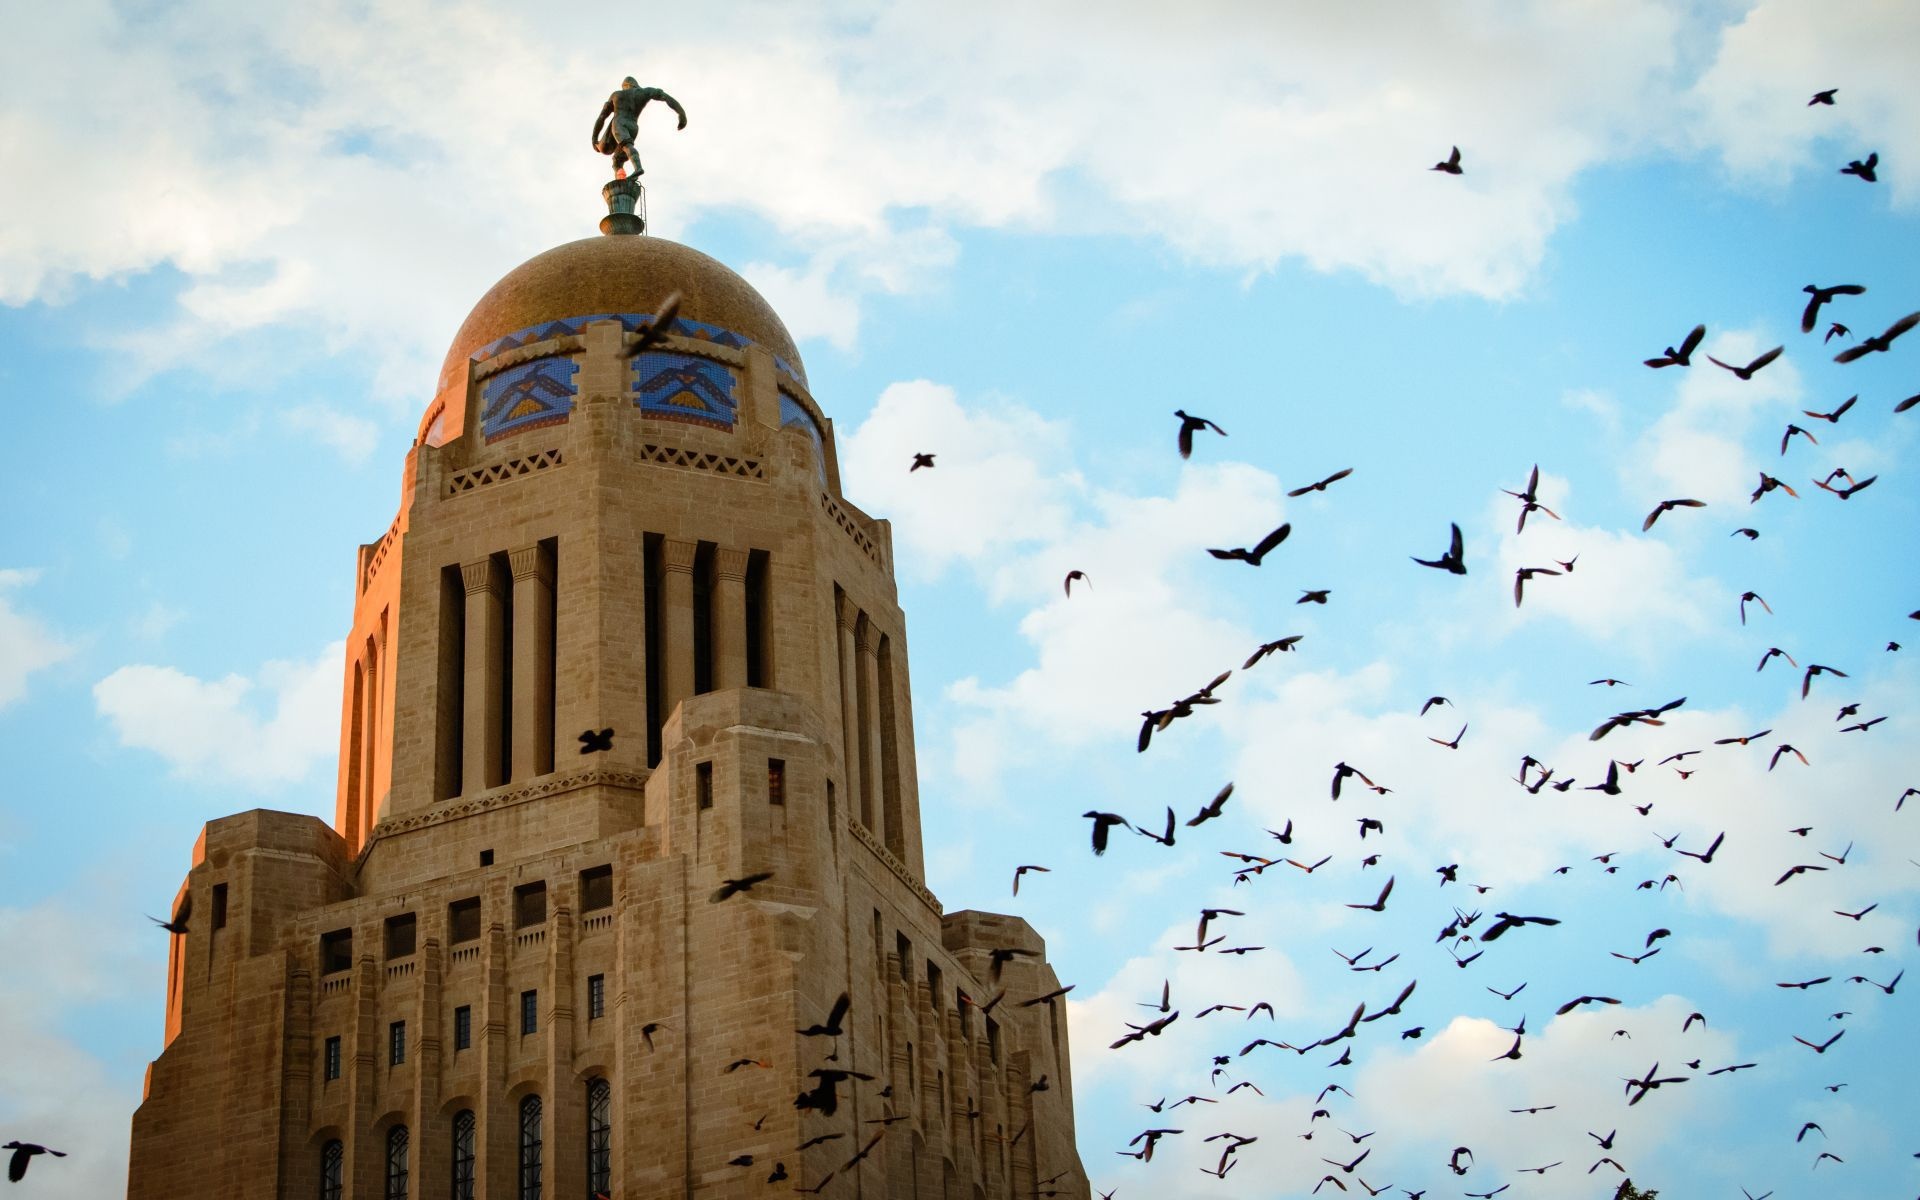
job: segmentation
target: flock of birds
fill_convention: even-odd
[[[1263,1050],[1330,1055],[1324,1069],[1351,1066],[1355,1047],[1376,1022],[1400,1017],[1399,1040],[1419,1039],[1426,1027],[1402,1016],[1414,1006],[1418,980],[1410,980],[1384,999],[1358,1003],[1338,1029],[1249,1039],[1236,1051],[1211,1056],[1207,1088],[1168,1103],[1167,1096],[1145,1106],[1158,1118],[1116,1152],[1145,1164],[1165,1139],[1198,1137],[1218,1145],[1218,1158],[1201,1170],[1224,1181],[1260,1137],[1228,1128],[1196,1129],[1201,1111],[1224,1112],[1223,1101],[1246,1089],[1265,1096],[1254,1079],[1245,1076],[1247,1057]],[[1320,1159],[1329,1169],[1312,1183],[1311,1192],[1359,1190],[1376,1197],[1393,1189],[1418,1200],[1433,1187],[1369,1181],[1372,1132],[1348,1133],[1332,1096],[1353,1096],[1337,1081],[1321,1089],[1298,1137],[1346,1147]],[[1550,929],[1562,923],[1560,916],[1482,910],[1475,902],[1448,910],[1435,939],[1455,966],[1467,970],[1496,942],[1525,929]],[[1183,822],[1172,806],[1150,820],[1098,809],[1085,812],[1093,855],[1106,855],[1117,831],[1129,831],[1163,847],[1174,847],[1178,835],[1221,817],[1235,787],[1231,782]],[[1530,755],[1523,756],[1512,782],[1530,795],[1579,789],[1619,798],[1647,758],[1610,758],[1591,775],[1577,775]],[[1276,844],[1262,852],[1226,848],[1215,851],[1233,861],[1232,883],[1252,887],[1266,872],[1296,869],[1309,877],[1333,860],[1333,853],[1304,852],[1295,846],[1292,820],[1266,832]],[[1618,1195],[1636,1195],[1627,1176],[1630,1148],[1617,1130],[1589,1133],[1588,1157],[1564,1146],[1551,1160],[1515,1170],[1538,1177],[1561,1168],[1617,1180]],[[1697,1079],[1733,1075],[1759,1067],[1758,1061],[1710,1063],[1696,1056],[1679,1065],[1658,1061],[1617,1083],[1624,1108]],[[1678,747],[1655,763],[1685,780],[1700,770],[1703,753],[1731,753],[1751,745],[1768,751],[1768,772],[1789,760],[1808,766],[1807,754],[1783,740],[1769,746],[1770,728],[1713,739],[1712,747]],[[1156,736],[1224,699],[1221,691],[1234,672],[1229,668],[1194,691],[1143,712],[1135,749],[1146,753]],[[1655,835],[1675,865],[1635,884],[1633,890],[1658,893],[1684,887],[1681,871],[1712,869],[1726,839],[1724,830],[1701,847],[1680,846],[1680,835]],[[1248,908],[1202,907],[1191,943],[1174,947],[1179,952],[1245,957],[1266,949],[1260,945],[1235,945],[1222,930]],[[1164,983],[1149,1020],[1127,1023],[1107,1049],[1117,1052],[1163,1034],[1180,1021],[1184,1006],[1175,1006],[1177,975]],[[1684,696],[1654,706],[1620,711],[1602,720],[1589,735],[1595,746],[1616,731],[1637,726],[1661,726],[1687,701]],[[1916,311],[1841,349],[1833,358],[1842,365],[1892,350],[1896,341],[1920,324]],[[1252,545],[1208,549],[1213,559],[1259,568],[1288,540],[1293,526],[1284,522]],[[1799,328],[1811,335],[1828,305],[1866,293],[1864,285],[1808,285]],[[1540,469],[1535,464],[1521,489],[1501,489],[1518,502],[1515,533],[1523,534],[1530,516],[1561,519],[1539,496]],[[1328,802],[1340,802],[1345,787],[1384,797],[1393,791],[1350,762],[1333,763]],[[1763,672],[1776,657],[1800,673],[1800,697],[1807,701],[1820,677],[1848,678],[1848,672],[1819,662],[1802,666],[1786,650],[1771,646],[1759,661]],[[1462,529],[1453,523],[1444,550],[1430,558],[1409,556],[1420,566],[1461,577],[1470,570]],[[1654,369],[1689,368],[1708,331],[1703,323],[1644,364]],[[1176,444],[1183,460],[1193,455],[1199,437],[1228,434],[1215,420],[1179,409]],[[1515,570],[1512,593],[1516,608],[1524,603],[1529,583],[1574,574],[1579,556]],[[1357,816],[1361,869],[1384,863],[1385,821],[1376,816]],[[1845,869],[1854,847],[1792,864],[1771,886],[1787,887],[1810,874]],[[1855,477],[1841,467],[1811,483],[1845,502],[1874,484],[1878,476]],[[1741,364],[1707,356],[1707,362],[1746,383],[1782,356],[1786,347],[1778,345]],[[1211,1002],[1194,1006],[1192,1021],[1231,1011],[1248,1020],[1276,1018],[1272,1004]],[[1634,968],[1660,954],[1673,929],[1653,928],[1637,948],[1607,953]],[[1350,972],[1380,974],[1402,958],[1398,952],[1379,958],[1371,946],[1353,955],[1334,949]],[[1784,1046],[1824,1057],[1846,1034],[1844,1024],[1829,1035],[1794,1033]],[[1860,703],[1840,706],[1835,735],[1865,733],[1887,719],[1884,713],[1859,719]],[[1297,651],[1304,636],[1295,634],[1258,645],[1238,669],[1249,671],[1270,656]],[[1463,1143],[1432,1168],[1463,1180],[1476,1170],[1474,1149]],[[1882,978],[1864,972],[1845,977],[1847,983],[1892,998],[1904,977],[1904,967]],[[1700,498],[1663,499],[1643,518],[1642,533],[1670,514],[1707,508]],[[1624,1004],[1620,997],[1582,993],[1556,1006],[1555,1016]],[[1345,903],[1347,909],[1382,914],[1393,896],[1397,876],[1390,872],[1374,897]],[[1846,1161],[1824,1145],[1826,1130],[1810,1120],[1797,1131],[1796,1145],[1815,1132],[1823,1139],[1810,1166]],[[1762,471],[1750,504],[1778,491],[1797,499],[1800,493],[1787,481]],[[1490,888],[1462,880],[1460,863],[1432,868],[1442,889],[1451,883],[1484,896]],[[1510,1028],[1511,1044],[1492,1064],[1520,1060],[1528,1034],[1525,1016]],[[1286,493],[1293,498],[1326,492],[1353,472],[1348,467]],[[1838,425],[1858,401],[1857,395],[1828,411],[1803,410],[1807,421]],[[1873,152],[1840,170],[1867,183],[1876,182],[1879,156]],[[1783,459],[1798,439],[1818,445],[1816,433],[1792,422],[1779,441]],[[1741,624],[1746,626],[1749,604],[1771,615],[1771,604],[1751,589],[1738,600]],[[1831,975],[1777,983],[1801,994],[1836,982]],[[1456,176],[1464,173],[1461,151],[1457,147],[1431,170]],[[1427,738],[1445,750],[1458,750],[1471,725],[1463,722],[1452,736]],[[1023,877],[1051,870],[1038,862],[1016,866],[1011,888],[1018,897]],[[1062,580],[1067,598],[1093,581],[1076,568]],[[1821,344],[1853,337],[1847,325],[1831,320]],[[1833,910],[1836,917],[1858,923],[1879,905]],[[1304,590],[1296,603],[1328,604],[1331,589]],[[1463,1195],[1488,1200],[1513,1187],[1510,1181]],[[1615,851],[1593,857],[1607,876],[1619,872]],[[1683,1035],[1707,1023],[1704,1013],[1691,1012],[1680,1027]],[[1528,985],[1485,990],[1509,1003]],[[1510,1112],[1529,1116],[1558,1106],[1525,1103]],[[1809,105],[1833,105],[1837,88],[1816,93]],[[1893,404],[1895,414],[1920,406],[1918,393]],[[933,454],[916,454],[910,471],[934,467]],[[1784,831],[1785,837],[1809,838],[1815,826],[1807,824]],[[1920,790],[1910,786],[1892,801],[1896,812]],[[1450,700],[1434,695],[1419,707],[1422,716]],[[1729,536],[1758,539],[1761,530],[1743,525]],[[1589,685],[1610,689],[1626,685],[1617,678],[1599,678]],[[1774,1193],[1742,1189],[1748,1200],[1763,1200]],[[1183,1106],[1191,1109],[1185,1120],[1165,1121]],[[1632,806],[1641,817],[1652,812],[1651,802]],[[1876,944],[1863,952],[1872,957],[1890,952]],[[1842,1022],[1852,1013],[1841,1010],[1827,1019]],[[1836,1095],[1847,1084],[1837,1082],[1825,1090]]]

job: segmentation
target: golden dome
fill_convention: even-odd
[[[789,332],[766,300],[739,275],[712,257],[672,241],[656,237],[599,235],[560,245],[532,258],[509,272],[478,301],[454,338],[442,368],[436,392],[443,391],[457,379],[459,368],[474,352],[500,338],[552,321],[599,314],[650,314],[671,291],[682,295],[678,318],[730,330],[782,357],[804,380],[804,370]]]

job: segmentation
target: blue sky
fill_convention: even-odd
[[[353,550],[392,521],[400,468],[445,345],[469,304],[514,263],[592,228],[604,166],[583,144],[598,98],[629,71],[676,94],[691,122],[643,131],[654,228],[740,268],[783,313],[838,434],[847,496],[892,521],[909,628],[930,882],[948,906],[1016,911],[1037,925],[1068,982],[1083,1161],[1116,1196],[1296,1196],[1366,1146],[1369,1184],[1540,1197],[1603,1195],[1616,1177],[1587,1133],[1620,1129],[1612,1156],[1666,1195],[1888,1195],[1920,1187],[1907,1078],[1920,1063],[1908,988],[1879,992],[1920,951],[1920,800],[1893,810],[1915,773],[1920,411],[1891,412],[1920,386],[1920,333],[1849,366],[1797,325],[1806,283],[1866,285],[1826,311],[1861,337],[1920,307],[1920,97],[1908,82],[1920,18],[1901,4],[1539,4],[1117,6],[722,6],[693,30],[652,17],[590,40],[505,6],[137,7],[79,3],[15,29],[25,67],[1,83],[0,391],[14,428],[0,556],[0,742],[16,780],[0,799],[0,996],[14,1022],[0,1070],[0,1131],[74,1150],[23,1195],[110,1195],[124,1180],[125,1124],[160,1038],[165,944],[139,916],[166,908],[202,821],[256,805],[329,815]],[[1232,779],[1226,814],[1164,848],[1125,834],[1096,861],[1081,811],[1188,815]],[[1138,717],[1293,632],[1301,647],[1232,676],[1222,701],[1133,753]],[[1434,939],[1459,908],[1562,919],[1509,933],[1463,970]],[[1303,1056],[1246,1042],[1316,1040],[1418,979],[1404,1016]],[[1182,1019],[1158,1040],[1107,1050],[1168,978]],[[1179,953],[1203,905],[1244,909],[1221,928],[1247,955]],[[1294,532],[1259,571],[1206,556],[1285,522]],[[1224,850],[1332,861],[1309,876],[1283,865],[1236,886]],[[1607,714],[1687,696],[1667,724],[1586,738]],[[1655,1063],[1695,1078],[1627,1109],[1619,1081]],[[1799,695],[1799,671],[1752,666],[1769,646],[1847,671]],[[1710,331],[1691,369],[1640,365],[1699,321]],[[1511,498],[1538,462],[1549,507],[1515,536]],[[1465,579],[1412,566],[1444,548],[1450,521],[1466,533]],[[1225,1181],[1208,1177],[1220,1129],[1258,1137]],[[1577,787],[1530,795],[1511,779],[1525,753]],[[1185,1127],[1144,1164],[1114,1155],[1148,1124]],[[1175,407],[1228,429],[1177,458]],[[1784,356],[1744,383],[1708,364],[1784,344]],[[1516,611],[1512,571],[1579,554],[1574,574],[1536,579]],[[1878,482],[1844,504],[1811,484],[1837,466]],[[1588,791],[1612,757],[1645,761],[1615,798]],[[1327,798],[1340,759],[1392,789]],[[1344,466],[1355,472],[1320,496],[1282,495]],[[1192,1094],[1220,1100],[1157,1116],[1139,1105]],[[1656,501],[1707,500],[1641,531]],[[1200,1008],[1269,1000],[1270,1021]],[[1747,503],[1760,470],[1797,488]],[[1878,184],[1837,173],[1877,149]],[[1351,910],[1393,876],[1385,913]],[[1458,143],[1466,175],[1425,171]],[[1837,425],[1801,417],[1860,396]],[[1492,1061],[1528,1019],[1522,1060]],[[1444,1168],[1459,1144],[1477,1154],[1467,1177]],[[1679,857],[1727,834],[1713,865]],[[1778,451],[1789,420],[1820,438]],[[1050,865],[1008,896],[1014,864]],[[1553,1013],[1583,993],[1623,1002]],[[1795,1044],[1847,1031],[1824,1056]],[[1830,869],[1772,886],[1796,862]],[[1773,728],[1747,749],[1712,740]]]

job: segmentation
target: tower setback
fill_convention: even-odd
[[[481,300],[458,332],[404,468],[399,513],[383,536],[359,548],[344,676],[335,822],[257,809],[206,824],[175,907],[188,928],[171,939],[164,1047],[133,1120],[129,1197],[431,1198],[760,1197],[804,1188],[847,1200],[980,1200],[1089,1195],[1074,1140],[1064,1002],[1020,1004],[1059,988],[1038,935],[1019,917],[944,909],[925,885],[904,616],[897,603],[889,528],[841,496],[833,435],[779,316],[732,270],[673,241],[618,233],[559,246],[511,271]],[[677,314],[651,337],[665,298],[678,293]]]

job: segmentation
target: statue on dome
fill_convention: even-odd
[[[688,117],[679,102],[661,88],[639,86],[636,79],[630,76],[624,79],[620,88],[609,96],[594,123],[591,141],[597,151],[611,156],[616,180],[627,179],[625,165],[630,162],[636,177],[644,172],[635,147],[639,115],[650,101],[661,101],[678,114],[678,129],[685,129]]]

